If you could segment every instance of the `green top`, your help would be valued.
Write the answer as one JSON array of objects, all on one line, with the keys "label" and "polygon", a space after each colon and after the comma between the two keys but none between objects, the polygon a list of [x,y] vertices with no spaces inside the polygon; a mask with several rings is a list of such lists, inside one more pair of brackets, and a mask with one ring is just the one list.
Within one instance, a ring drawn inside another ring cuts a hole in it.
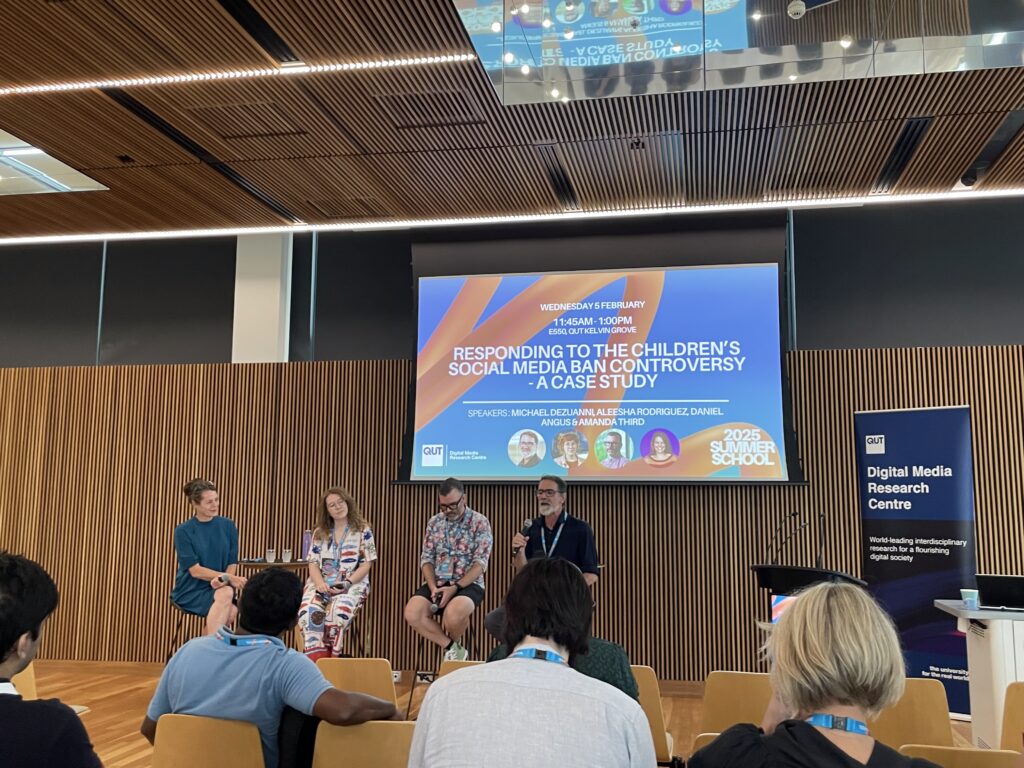
[{"label": "green top", "polygon": [[[638,686],[631,670],[628,657],[623,647],[615,643],[598,638],[592,637],[589,642],[589,653],[573,658],[571,666],[582,674],[606,683],[622,691],[635,700],[639,700]],[[496,647],[487,660],[489,662],[503,659],[508,656],[508,649],[502,644]]]}]

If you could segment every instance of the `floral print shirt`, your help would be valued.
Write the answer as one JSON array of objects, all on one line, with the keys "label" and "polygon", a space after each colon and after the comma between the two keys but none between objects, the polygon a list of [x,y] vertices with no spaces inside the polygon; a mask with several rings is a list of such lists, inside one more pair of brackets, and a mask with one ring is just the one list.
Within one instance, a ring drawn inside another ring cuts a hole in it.
[{"label": "floral print shirt", "polygon": [[[313,539],[307,561],[315,563],[320,569],[326,583],[330,585],[346,578],[362,563],[377,560],[377,553],[372,530],[368,527],[362,531],[345,528],[340,532],[334,531],[327,541]],[[335,536],[339,539],[335,545]],[[365,580],[368,587],[368,575]]]},{"label": "floral print shirt", "polygon": [[[421,551],[420,566],[429,563],[433,566],[438,582],[453,582],[461,579],[476,562],[486,571],[493,542],[492,534],[489,522],[485,516],[467,507],[461,518],[451,521],[442,511],[435,514],[428,522]],[[482,572],[474,583],[484,589],[484,577]]]}]

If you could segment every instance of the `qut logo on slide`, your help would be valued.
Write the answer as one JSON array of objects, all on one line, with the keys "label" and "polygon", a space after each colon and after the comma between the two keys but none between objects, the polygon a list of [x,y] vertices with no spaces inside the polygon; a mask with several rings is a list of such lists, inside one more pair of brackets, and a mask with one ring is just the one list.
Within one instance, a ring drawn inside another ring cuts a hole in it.
[{"label": "qut logo on slide", "polygon": [[444,458],[445,446],[442,444],[431,444],[429,445],[423,445],[421,449],[421,466],[426,467],[444,467]]},{"label": "qut logo on slide", "polygon": [[885,443],[885,435],[868,435],[866,438],[866,445],[865,450],[866,454],[886,454]]}]

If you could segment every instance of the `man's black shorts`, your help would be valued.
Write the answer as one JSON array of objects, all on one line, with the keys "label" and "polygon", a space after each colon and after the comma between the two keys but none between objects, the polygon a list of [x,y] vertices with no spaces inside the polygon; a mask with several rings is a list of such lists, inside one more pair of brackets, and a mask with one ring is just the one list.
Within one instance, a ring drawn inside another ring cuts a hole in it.
[{"label": "man's black shorts", "polygon": [[[475,608],[480,605],[484,597],[484,589],[477,584],[473,583],[465,587],[459,587],[456,593],[453,597],[463,596],[467,597],[473,601]],[[429,601],[431,600],[431,592],[427,584],[423,583],[416,591],[414,595],[423,597]],[[443,613],[443,609],[439,613]]]}]

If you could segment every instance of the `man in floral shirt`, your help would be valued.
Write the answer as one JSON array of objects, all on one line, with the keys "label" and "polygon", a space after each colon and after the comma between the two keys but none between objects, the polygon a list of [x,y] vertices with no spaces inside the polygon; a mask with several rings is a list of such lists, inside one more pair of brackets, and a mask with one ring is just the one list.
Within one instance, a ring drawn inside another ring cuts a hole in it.
[{"label": "man in floral shirt", "polygon": [[[428,520],[420,558],[420,565],[424,582],[406,605],[404,612],[406,623],[422,636],[445,649],[445,659],[465,660],[469,652],[458,643],[468,626],[470,617],[484,597],[484,577],[492,545],[492,532],[487,518],[467,507],[464,488],[458,479],[448,478],[438,487],[439,511]],[[441,617],[440,625],[434,619],[435,614]]]}]

